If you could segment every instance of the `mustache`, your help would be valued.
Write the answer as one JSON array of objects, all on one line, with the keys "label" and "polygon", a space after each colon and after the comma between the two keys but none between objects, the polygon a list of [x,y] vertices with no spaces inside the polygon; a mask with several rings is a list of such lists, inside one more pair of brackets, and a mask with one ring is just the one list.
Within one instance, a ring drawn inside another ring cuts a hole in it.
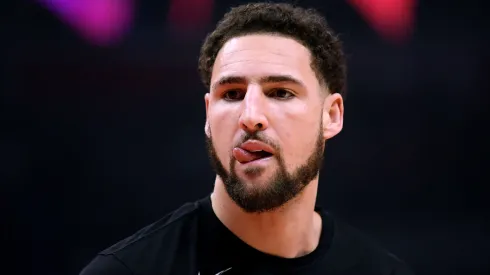
[{"label": "mustache", "polygon": [[233,147],[238,147],[245,142],[249,140],[256,140],[264,143],[270,146],[276,150],[278,153],[280,148],[275,141],[269,138],[262,132],[255,132],[253,133],[244,133],[239,140]]}]

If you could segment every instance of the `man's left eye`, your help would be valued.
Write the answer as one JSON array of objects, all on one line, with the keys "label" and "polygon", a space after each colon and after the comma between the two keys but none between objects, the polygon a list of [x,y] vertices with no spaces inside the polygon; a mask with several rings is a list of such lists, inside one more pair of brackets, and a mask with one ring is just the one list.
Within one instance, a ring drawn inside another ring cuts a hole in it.
[{"label": "man's left eye", "polygon": [[268,95],[268,96],[280,99],[288,99],[295,96],[294,95],[292,92],[291,92],[285,89],[272,89]]}]

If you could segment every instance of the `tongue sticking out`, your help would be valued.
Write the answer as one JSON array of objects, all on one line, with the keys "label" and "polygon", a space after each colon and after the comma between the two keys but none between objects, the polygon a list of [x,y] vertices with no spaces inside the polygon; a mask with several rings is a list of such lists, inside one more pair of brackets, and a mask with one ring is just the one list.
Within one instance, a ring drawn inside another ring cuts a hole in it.
[{"label": "tongue sticking out", "polygon": [[238,147],[233,149],[233,155],[238,162],[243,163],[241,164],[246,163],[257,160],[258,159],[267,157],[271,156],[271,154],[265,151],[251,152]]}]

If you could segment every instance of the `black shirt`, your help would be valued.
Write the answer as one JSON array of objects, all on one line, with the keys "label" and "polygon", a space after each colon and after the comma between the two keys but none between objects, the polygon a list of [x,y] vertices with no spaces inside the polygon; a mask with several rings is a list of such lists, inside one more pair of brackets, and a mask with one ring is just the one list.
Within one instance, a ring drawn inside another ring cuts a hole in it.
[{"label": "black shirt", "polygon": [[196,202],[186,204],[158,221],[142,229],[138,232],[101,252],[82,270],[81,275],[168,275],[172,274],[181,275],[249,274],[253,275],[266,274],[351,275],[408,275],[412,274],[404,263],[393,255],[377,246],[355,229],[334,220],[330,214],[317,207],[316,211],[322,216],[323,227],[318,247],[312,252],[302,257],[291,259],[281,258],[263,253],[247,245],[226,228],[212,211],[210,196]]}]

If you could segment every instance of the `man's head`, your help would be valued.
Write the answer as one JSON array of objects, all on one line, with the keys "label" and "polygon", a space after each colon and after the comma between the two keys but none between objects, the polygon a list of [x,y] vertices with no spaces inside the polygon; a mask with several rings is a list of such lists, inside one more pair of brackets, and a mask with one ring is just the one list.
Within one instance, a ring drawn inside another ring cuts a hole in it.
[{"label": "man's head", "polygon": [[345,77],[345,65],[340,43],[321,15],[311,10],[306,10],[286,4],[259,3],[245,5],[234,8],[219,22],[216,29],[207,37],[201,50],[199,69],[204,83],[210,90],[205,96],[206,110],[206,138],[211,160],[229,195],[246,212],[261,212],[274,210],[294,198],[317,176],[322,163],[325,140],[341,132],[343,121],[343,96]]}]

